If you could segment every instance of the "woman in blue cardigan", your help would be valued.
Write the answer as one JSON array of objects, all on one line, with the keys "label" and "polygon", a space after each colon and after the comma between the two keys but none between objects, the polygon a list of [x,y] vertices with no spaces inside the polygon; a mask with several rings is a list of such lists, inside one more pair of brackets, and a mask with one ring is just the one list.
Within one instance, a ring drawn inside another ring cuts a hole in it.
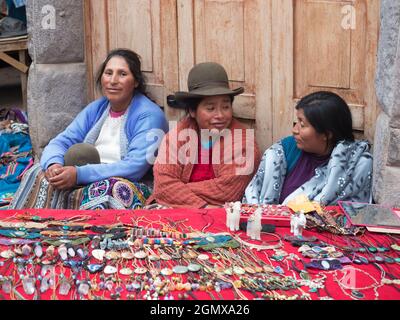
[{"label": "woman in blue cardigan", "polygon": [[370,147],[367,141],[355,141],[352,131],[352,118],[349,107],[341,97],[331,92],[320,91],[308,95],[301,99],[296,108],[298,120],[292,131],[293,135],[286,138],[273,145],[265,151],[257,172],[246,189],[243,201],[252,204],[284,204],[300,195],[305,195],[311,200],[319,202],[323,205],[336,205],[339,200],[345,200],[359,202],[369,202],[371,197],[372,167],[372,157],[369,151]]},{"label": "woman in blue cardigan", "polygon": [[35,165],[26,173],[11,205],[12,208],[72,208],[76,209],[119,208],[140,208],[149,194],[148,188],[139,182],[151,167],[149,155],[155,153],[163,135],[169,129],[163,111],[145,95],[145,82],[139,56],[131,50],[117,49],[109,53],[99,70],[96,83],[105,96],[93,102],[83,109],[66,129],[49,142],[43,152],[39,165]]}]

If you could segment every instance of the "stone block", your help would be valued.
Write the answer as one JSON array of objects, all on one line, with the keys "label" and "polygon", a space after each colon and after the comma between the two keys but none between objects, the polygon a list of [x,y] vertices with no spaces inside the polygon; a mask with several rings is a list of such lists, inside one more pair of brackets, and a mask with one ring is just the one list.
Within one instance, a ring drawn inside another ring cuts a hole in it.
[{"label": "stone block", "polygon": [[392,166],[400,167],[400,129],[394,128],[389,128],[390,133],[389,136],[388,158],[387,165]]},{"label": "stone block", "polygon": [[84,27],[83,0],[37,0],[33,1],[27,1],[26,10],[27,8],[27,21],[29,37],[29,52],[35,63],[45,64],[68,63],[76,63],[84,61]]},{"label": "stone block", "polygon": [[400,118],[400,104],[398,103],[400,96],[400,10],[400,1],[385,0],[381,0],[381,20],[379,41],[378,48],[378,54],[376,78],[376,89],[377,97],[382,109],[390,116]]},{"label": "stone block", "polygon": [[373,197],[377,202],[376,198],[380,196],[379,190],[383,189],[384,181],[384,176],[388,156],[389,138],[390,133],[389,128],[389,124],[390,120],[389,116],[385,112],[381,112],[377,118],[375,136],[374,136],[373,165],[373,178],[372,189]]},{"label": "stone block", "polygon": [[382,171],[383,174],[381,183],[376,184],[374,190],[374,198],[375,202],[395,207],[400,207],[400,183],[399,185],[400,177],[400,167],[395,167],[385,166]]},{"label": "stone block", "polygon": [[56,65],[32,64],[30,71],[28,82],[28,104],[27,108],[30,127],[30,133],[33,149],[36,156],[40,157],[42,151],[49,141],[66,128],[79,112],[87,105],[86,82],[86,64],[66,64]]}]

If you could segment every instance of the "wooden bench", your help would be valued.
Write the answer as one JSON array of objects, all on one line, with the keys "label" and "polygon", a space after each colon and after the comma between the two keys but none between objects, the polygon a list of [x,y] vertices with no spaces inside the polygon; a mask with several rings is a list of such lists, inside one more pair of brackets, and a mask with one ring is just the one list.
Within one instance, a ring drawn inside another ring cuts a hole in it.
[{"label": "wooden bench", "polygon": [[[28,40],[26,34],[25,36],[10,38],[0,39],[0,59],[13,67],[19,71],[20,71],[23,106],[25,110],[27,106],[27,78],[29,66],[27,64],[27,48],[28,50],[27,42]],[[17,51],[19,56],[19,60],[17,60],[8,54],[7,52]]]}]

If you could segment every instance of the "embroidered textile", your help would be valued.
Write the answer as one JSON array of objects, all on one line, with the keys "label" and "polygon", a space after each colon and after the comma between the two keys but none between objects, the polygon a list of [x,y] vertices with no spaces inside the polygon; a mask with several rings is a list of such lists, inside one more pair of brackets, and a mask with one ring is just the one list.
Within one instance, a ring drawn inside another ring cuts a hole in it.
[{"label": "embroidered textile", "polygon": [[98,209],[137,209],[142,208],[146,200],[151,195],[151,190],[143,183],[132,182],[126,179],[114,177],[89,184],[80,188],[69,190],[58,190],[52,187],[47,181],[39,164],[36,164],[26,172],[21,183],[21,188],[19,188],[9,209],[36,208],[71,209],[91,210]]}]

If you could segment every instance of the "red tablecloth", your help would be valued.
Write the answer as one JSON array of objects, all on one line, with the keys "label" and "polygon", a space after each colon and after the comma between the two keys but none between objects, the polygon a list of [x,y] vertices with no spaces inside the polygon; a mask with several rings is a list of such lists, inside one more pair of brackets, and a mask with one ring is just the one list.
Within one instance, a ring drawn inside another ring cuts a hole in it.
[{"label": "red tablecloth", "polygon": [[[19,214],[37,215],[41,217],[53,217],[59,220],[76,216],[90,216],[90,220],[84,221],[96,225],[111,224],[120,222],[130,223],[139,217],[143,217],[142,226],[157,227],[159,221],[166,223],[170,221],[181,221],[186,227],[190,226],[195,229],[215,233],[228,231],[225,225],[226,214],[224,209],[181,209],[124,211],[120,210],[86,211],[62,210],[38,210],[30,209],[15,211],[16,210],[0,211],[0,220]],[[383,285],[374,290],[374,278],[380,285],[382,278],[381,271],[371,264],[365,265],[359,265],[351,264],[351,268],[355,267],[342,282],[347,286],[356,287],[366,297],[363,299],[374,299],[377,291],[379,300],[395,300],[400,299],[400,285]],[[342,290],[334,280],[334,271],[309,270],[311,275],[315,278],[319,273],[326,274],[326,291],[322,288],[318,294],[323,297],[328,295],[334,299],[351,299],[351,290]],[[274,266],[281,266],[284,270],[286,275],[300,277],[292,270],[288,270],[288,265],[285,261],[281,262],[272,260],[273,250],[268,250],[257,252],[253,249],[255,254],[265,262]],[[347,243],[340,237],[326,232],[322,233],[305,230],[303,236],[315,236],[320,240],[339,245],[344,247]],[[398,279],[400,275],[399,263],[381,265],[384,270]],[[301,257],[297,247],[293,247],[290,242],[284,241],[283,250],[289,253],[296,253]],[[290,234],[290,229],[285,227],[278,227],[275,232],[281,236]],[[223,299],[234,299],[233,291],[229,289],[221,292]],[[378,234],[374,234],[370,239],[372,243],[389,240]],[[196,298],[201,299],[210,299],[210,295],[203,292],[195,292]],[[312,299],[319,299],[317,293],[309,292],[307,287],[303,287],[304,292],[310,293]],[[301,293],[296,289],[286,292],[278,291],[289,296]],[[41,299],[50,299],[51,293],[47,292],[41,295]],[[10,272],[3,265],[0,269],[2,275]],[[253,295],[246,291],[242,291],[247,298],[254,299]],[[399,253],[392,250],[388,253],[393,257],[398,257]],[[339,279],[343,277],[343,272],[339,271],[335,274]],[[0,294],[6,299],[10,297],[0,290]],[[369,235],[365,234],[362,239],[366,241]],[[177,300],[179,292],[175,291],[174,295]],[[245,240],[246,237],[243,232],[239,232]],[[301,269],[301,263],[297,262],[297,267]],[[217,299],[222,296],[213,294]],[[3,246],[0,250],[5,250],[8,248]],[[21,287],[18,289],[25,296]],[[307,263],[310,259],[303,258]]]}]

